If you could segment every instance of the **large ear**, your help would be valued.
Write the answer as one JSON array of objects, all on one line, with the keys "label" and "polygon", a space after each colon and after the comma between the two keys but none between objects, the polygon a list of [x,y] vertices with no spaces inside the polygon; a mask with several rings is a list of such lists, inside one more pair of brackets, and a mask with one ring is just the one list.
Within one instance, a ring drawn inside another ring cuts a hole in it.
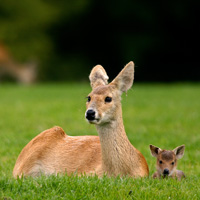
[{"label": "large ear", "polygon": [[150,148],[152,156],[157,157],[160,151],[161,153],[162,149],[160,149],[160,148],[153,145],[150,145]]},{"label": "large ear", "polygon": [[134,64],[132,61],[128,63],[118,75],[111,83],[112,84],[116,85],[117,87],[121,92],[121,93],[125,92],[130,89],[133,83],[134,75]]},{"label": "large ear", "polygon": [[101,65],[96,65],[92,70],[89,76],[90,82],[92,89],[96,88],[97,86],[104,85],[108,84],[107,80],[109,79],[105,70]]},{"label": "large ear", "polygon": [[183,156],[184,155],[185,145],[183,145],[176,147],[173,151],[175,154],[177,159],[181,159]]}]

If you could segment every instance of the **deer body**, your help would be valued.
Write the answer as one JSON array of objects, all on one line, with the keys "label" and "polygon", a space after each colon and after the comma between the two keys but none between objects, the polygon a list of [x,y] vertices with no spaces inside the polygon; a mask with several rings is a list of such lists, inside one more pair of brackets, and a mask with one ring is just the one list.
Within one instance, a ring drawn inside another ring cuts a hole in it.
[{"label": "deer body", "polygon": [[78,174],[85,173],[89,175],[94,173],[101,177],[104,173],[110,176],[122,176],[126,175],[134,177],[141,177],[148,176],[149,173],[148,166],[144,157],[129,141],[125,132],[122,116],[121,101],[121,94],[126,91],[131,87],[133,82],[134,66],[133,62],[130,62],[110,84],[106,83],[108,78],[106,73],[102,66],[98,65],[94,67],[89,77],[93,91],[88,96],[88,101],[86,105],[87,109],[85,115],[88,122],[95,125],[99,136],[81,136],[71,137],[66,135],[60,127],[56,127],[43,132],[37,136],[23,149],[18,158],[15,166],[13,172],[14,177],[25,175],[39,175],[40,173],[49,174],[64,172],[68,174],[77,172]]},{"label": "deer body", "polygon": [[68,136],[64,133],[63,129],[59,127],[54,127],[41,133],[28,143],[24,148],[20,154],[15,165],[13,172],[14,177],[25,175],[23,176],[37,176],[42,173],[47,175],[51,174],[62,173],[66,173],[70,174],[75,172],[80,173],[87,173],[85,174],[95,173],[95,169],[98,169],[101,163],[101,150],[99,138],[98,136],[78,136],[74,137]]},{"label": "deer body", "polygon": [[165,178],[167,177],[176,178],[179,180],[186,177],[182,171],[176,169],[177,165],[177,160],[183,157],[185,146],[183,145],[178,147],[173,150],[163,150],[158,147],[156,147],[152,145],[150,145],[151,155],[157,158],[157,162],[156,166],[157,170],[153,175],[153,178]]}]

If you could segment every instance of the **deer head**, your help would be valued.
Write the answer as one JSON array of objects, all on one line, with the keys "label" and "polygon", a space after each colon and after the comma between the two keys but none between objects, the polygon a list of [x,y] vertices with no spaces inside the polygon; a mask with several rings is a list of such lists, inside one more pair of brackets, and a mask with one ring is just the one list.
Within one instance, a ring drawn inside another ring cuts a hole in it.
[{"label": "deer head", "polygon": [[89,123],[101,125],[107,123],[109,123],[116,120],[117,117],[119,117],[119,110],[121,110],[121,94],[126,91],[130,89],[133,83],[134,75],[134,64],[133,62],[129,62],[124,68],[112,82],[108,84],[108,77],[103,67],[99,65],[95,66],[92,70],[89,77],[92,89],[92,92],[88,95],[87,100],[88,98],[86,106],[87,108],[85,115],[85,116]]}]

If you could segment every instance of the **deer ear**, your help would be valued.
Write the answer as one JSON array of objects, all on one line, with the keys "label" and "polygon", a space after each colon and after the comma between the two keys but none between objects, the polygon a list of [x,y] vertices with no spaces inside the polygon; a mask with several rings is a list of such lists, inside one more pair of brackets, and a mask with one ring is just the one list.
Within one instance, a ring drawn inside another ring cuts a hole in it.
[{"label": "deer ear", "polygon": [[120,92],[121,90],[121,93],[125,92],[130,89],[133,83],[134,75],[134,64],[132,61],[128,63],[122,70],[118,75],[111,83],[112,84],[116,85],[116,86],[119,90]]},{"label": "deer ear", "polygon": [[173,151],[175,154],[177,159],[181,159],[183,156],[184,155],[185,145],[183,145],[176,147]]},{"label": "deer ear", "polygon": [[151,153],[153,157],[157,157],[160,151],[161,153],[162,149],[160,149],[160,148],[153,145],[150,145],[150,147]]},{"label": "deer ear", "polygon": [[92,70],[89,76],[89,78],[92,89],[96,88],[97,86],[104,85],[108,84],[107,80],[109,79],[105,70],[101,65],[96,65]]}]

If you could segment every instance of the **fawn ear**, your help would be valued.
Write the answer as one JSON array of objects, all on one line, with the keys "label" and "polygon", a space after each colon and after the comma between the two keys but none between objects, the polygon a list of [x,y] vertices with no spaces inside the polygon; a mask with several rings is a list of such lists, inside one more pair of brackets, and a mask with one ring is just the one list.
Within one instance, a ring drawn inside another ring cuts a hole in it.
[{"label": "fawn ear", "polygon": [[177,159],[181,159],[183,156],[184,155],[185,145],[183,145],[176,147],[173,151],[175,154]]},{"label": "fawn ear", "polygon": [[111,83],[112,84],[113,84],[118,88],[121,93],[125,92],[130,89],[133,83],[134,75],[134,64],[132,61],[128,63],[122,70],[118,75]]},{"label": "fawn ear", "polygon": [[107,80],[109,79],[105,70],[101,65],[96,65],[92,70],[89,76],[89,78],[92,89],[96,88],[97,86],[104,85],[108,84]]},{"label": "fawn ear", "polygon": [[150,147],[151,153],[153,157],[157,157],[160,151],[161,153],[162,149],[160,149],[160,148],[153,145],[150,145]]}]

